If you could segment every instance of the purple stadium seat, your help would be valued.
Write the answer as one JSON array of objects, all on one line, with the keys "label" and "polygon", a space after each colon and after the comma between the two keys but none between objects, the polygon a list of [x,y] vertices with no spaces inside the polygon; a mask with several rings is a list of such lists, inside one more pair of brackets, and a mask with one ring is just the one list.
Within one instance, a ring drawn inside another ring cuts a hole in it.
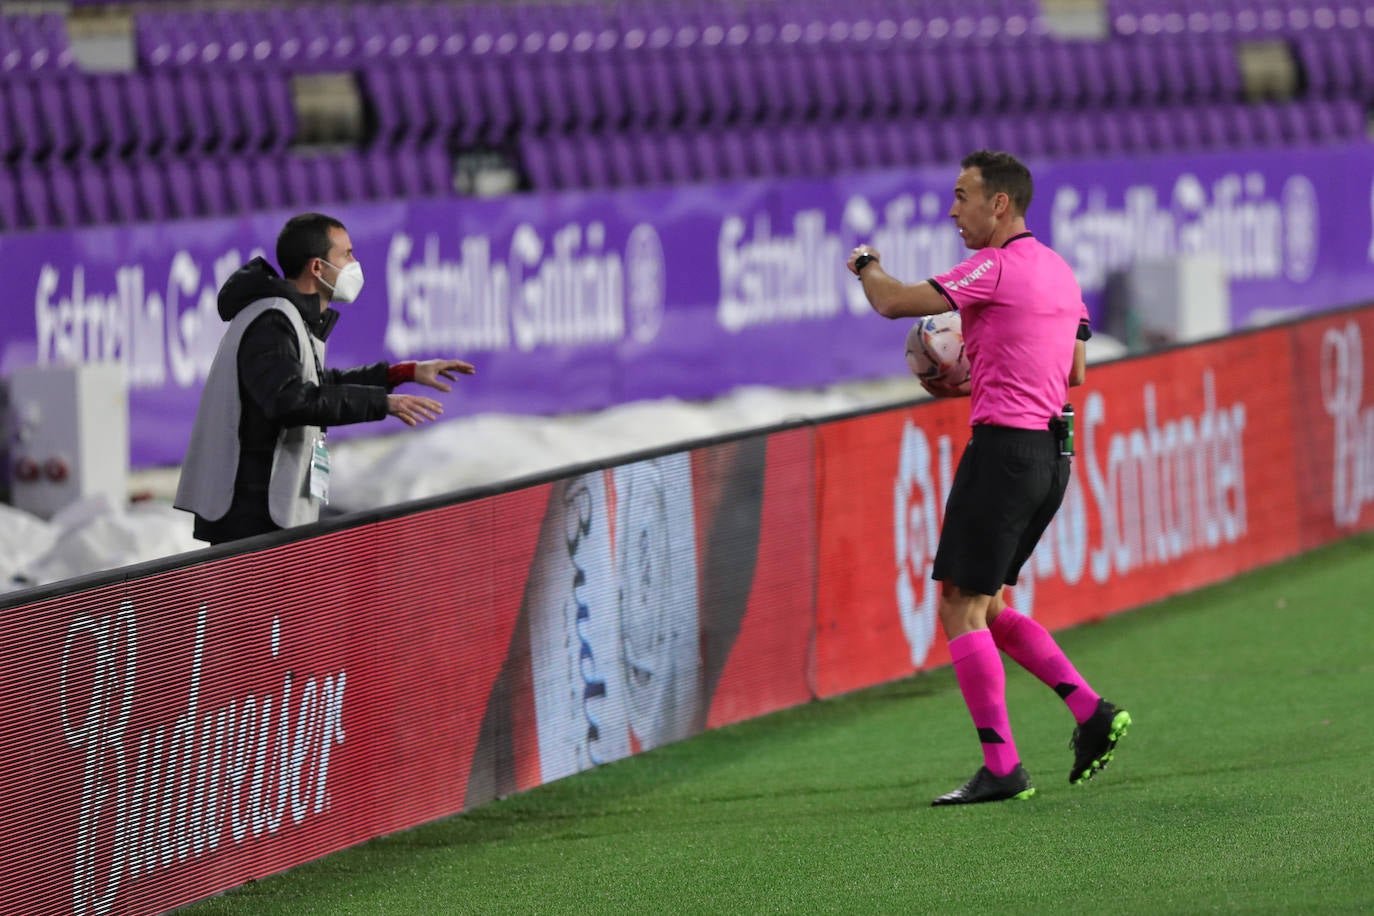
[{"label": "purple stadium seat", "polygon": [[[429,143],[420,149],[420,163],[424,177],[425,195],[439,197],[450,196],[455,193],[455,165],[446,145],[442,143]],[[604,151],[598,147],[596,151],[598,156],[604,156]]]},{"label": "purple stadium seat", "polygon": [[552,158],[545,138],[527,134],[520,137],[519,148],[525,176],[532,190],[539,191],[552,190],[557,187]]},{"label": "purple stadium seat", "polygon": [[585,54],[575,54],[566,56],[562,69],[562,77],[565,91],[567,95],[570,125],[574,129],[587,130],[600,126],[601,114],[593,81],[591,65]]},{"label": "purple stadium seat", "polygon": [[264,155],[256,157],[248,163],[250,179],[256,201],[256,207],[265,210],[279,210],[294,206],[298,198],[302,197],[302,190],[290,184],[280,170],[277,155]]},{"label": "purple stadium seat", "polygon": [[373,195],[360,154],[353,151],[343,151],[331,157],[333,167],[337,174],[337,179],[344,201],[361,201],[371,199]]},{"label": "purple stadium seat", "polygon": [[608,134],[602,133],[599,138],[604,148],[613,182],[617,186],[634,186],[642,183],[637,154],[635,146],[624,133],[618,131]]},{"label": "purple stadium seat", "polygon": [[879,169],[885,164],[883,156],[881,134],[875,122],[856,122],[848,128],[853,148],[855,161],[861,169]]},{"label": "purple stadium seat", "polygon": [[1367,28],[1347,32],[1345,38],[1357,76],[1354,92],[1354,97],[1367,103],[1374,100],[1374,29]]},{"label": "purple stadium seat", "polygon": [[[607,155],[602,138],[591,134],[573,134],[567,136],[566,153],[580,162],[582,168],[583,180],[580,186],[590,188],[605,188],[617,185],[611,163]],[[431,189],[426,193],[434,193]]]},{"label": "purple stadium seat", "polygon": [[287,78],[279,73],[269,73],[262,76],[259,86],[261,95],[259,100],[263,107],[269,131],[266,149],[270,151],[279,152],[287,148],[294,137],[296,128],[294,110]]},{"label": "purple stadium seat", "polygon": [[1246,105],[1250,117],[1255,126],[1257,140],[1260,144],[1271,146],[1281,145],[1284,141],[1284,131],[1277,105],[1270,103]]},{"label": "purple stadium seat", "polygon": [[437,140],[446,141],[452,137],[461,122],[461,110],[450,94],[448,77],[444,70],[450,64],[441,60],[429,60],[420,65],[416,71],[415,77],[419,102],[427,113],[432,137]]},{"label": "purple stadium seat", "polygon": [[719,51],[717,56],[737,58],[736,66],[744,71],[744,77],[753,88],[759,118],[770,123],[804,118],[804,102],[796,87],[789,86],[781,59],[781,52],[769,47],[757,48],[733,48]]},{"label": "purple stadium seat", "polygon": [[1219,112],[1225,123],[1228,145],[1232,147],[1252,147],[1260,144],[1261,142],[1254,119],[1250,116],[1250,106],[1243,103],[1232,103],[1219,106]]},{"label": "purple stadium seat", "polygon": [[105,170],[101,164],[90,160],[78,160],[73,167],[75,185],[88,221],[97,224],[109,223],[115,219],[115,212],[112,204],[110,183]]},{"label": "purple stadium seat", "polygon": [[240,208],[231,196],[224,169],[218,158],[208,157],[197,157],[192,167],[192,180],[204,214],[209,217],[218,217],[240,212]]},{"label": "purple stadium seat", "polygon": [[525,133],[543,133],[548,127],[547,95],[536,69],[536,61],[524,55],[516,55],[510,59],[506,75],[510,83],[515,110],[518,114],[519,129]]},{"label": "purple stadium seat", "polygon": [[339,166],[339,156],[317,154],[300,157],[309,173],[309,186],[314,189],[315,199],[321,204],[335,204],[354,200],[360,189],[345,184]]},{"label": "purple stadium seat", "polygon": [[134,163],[132,168],[136,194],[142,219],[148,221],[160,222],[168,219],[171,214],[171,207],[165,175],[165,164],[151,159],[145,159]]},{"label": "purple stadium seat", "polygon": [[16,182],[10,170],[0,164],[0,231],[12,231],[20,229],[23,224],[23,220]]},{"label": "purple stadium seat", "polygon": [[89,76],[93,106],[99,125],[99,131],[105,136],[105,143],[100,151],[107,156],[122,156],[131,150],[136,141],[119,77],[105,74]]},{"label": "purple stadium seat", "polygon": [[372,126],[373,142],[386,147],[393,146],[406,130],[402,105],[394,85],[391,70],[375,63],[358,73],[360,89],[365,102],[365,108]]},{"label": "purple stadium seat", "polygon": [[145,78],[152,109],[163,141],[161,151],[168,154],[180,154],[190,149],[191,137],[190,124],[181,102],[176,71],[166,68],[146,74]]},{"label": "purple stadium seat", "polygon": [[616,52],[590,52],[588,75],[592,95],[600,115],[600,124],[603,129],[615,130],[626,125],[630,111],[628,104],[634,94],[625,92],[622,87],[620,65],[621,55]]},{"label": "purple stadium seat", "polygon": [[452,111],[455,124],[453,138],[462,147],[474,146],[484,136],[487,114],[481,98],[480,84],[475,61],[467,58],[453,58],[445,60],[436,73],[444,80],[439,90],[431,90],[431,97],[445,97]]},{"label": "purple stadium seat", "polygon": [[119,223],[130,223],[140,221],[143,217],[136,180],[130,165],[115,159],[106,165],[104,171],[109,190],[112,221]]},{"label": "purple stadium seat", "polygon": [[[620,121],[629,129],[639,128],[649,123],[653,116],[655,105],[654,100],[650,97],[647,52],[618,52],[607,56],[607,61],[595,74],[604,111],[608,103],[619,95]],[[636,87],[634,92],[625,92],[625,86]]]},{"label": "purple stadium seat", "polygon": [[950,78],[952,94],[956,111],[998,111],[1006,107],[1007,86],[998,67],[998,60],[1007,56],[1005,49],[974,45],[956,54],[942,55],[947,64],[955,64],[955,68],[946,71]]},{"label": "purple stadium seat", "polygon": [[634,152],[636,164],[636,172],[641,186],[657,186],[671,181],[668,165],[662,151],[652,134],[644,132],[635,132],[627,135],[627,140]]},{"label": "purple stadium seat", "polygon": [[1364,107],[1360,102],[1350,99],[1332,101],[1324,108],[1328,110],[1335,126],[1334,138],[1345,140],[1362,140],[1367,138],[1368,122]]},{"label": "purple stadium seat", "polygon": [[[831,64],[831,59],[827,49],[810,51],[800,50],[794,54],[804,73],[812,104],[810,108],[810,120],[831,121],[844,115],[846,103],[844,85],[840,82],[841,74],[835,72]],[[854,93],[862,92],[857,86],[853,88]]]},{"label": "purple stadium seat", "polygon": [[826,156],[834,171],[840,173],[849,173],[862,170],[864,166],[859,159],[858,145],[855,140],[852,123],[839,122],[826,128],[822,135]]},{"label": "purple stadium seat", "polygon": [[0,79],[0,163],[17,158],[20,154],[27,137],[21,136],[18,126],[14,123],[12,108],[10,102],[7,80]]},{"label": "purple stadium seat", "polygon": [[560,189],[574,189],[587,186],[589,175],[580,153],[572,139],[562,135],[550,135],[543,138],[543,142],[547,145],[555,188]]},{"label": "purple stadium seat", "polygon": [[703,132],[699,135],[709,139],[712,154],[715,158],[714,169],[725,180],[737,180],[752,177],[750,156],[741,130],[737,128],[718,132]]},{"label": "purple stadium seat", "polygon": [[394,72],[394,84],[398,93],[405,130],[399,142],[410,144],[422,144],[433,137],[438,119],[435,109],[429,103],[422,71],[415,65],[397,62]]},{"label": "purple stadium seat", "polygon": [[30,162],[20,162],[15,169],[15,178],[20,206],[22,223],[29,228],[40,230],[50,228],[58,224],[58,219],[54,209],[47,178],[40,166]]},{"label": "purple stadium seat", "polygon": [[740,123],[751,123],[770,117],[767,95],[761,83],[761,75],[752,61],[730,49],[717,49],[707,52],[670,51],[670,65],[677,77],[677,97],[675,101],[682,122],[689,125],[720,125],[734,120]]},{"label": "purple stadium seat", "polygon": [[719,147],[720,132],[710,130],[689,132],[684,138],[692,164],[692,172],[696,180],[708,182],[720,182],[730,177],[725,174],[725,165]]},{"label": "purple stadium seat", "polygon": [[476,62],[474,70],[477,84],[479,105],[483,114],[483,132],[481,139],[489,145],[497,145],[503,141],[517,122],[517,114],[512,104],[513,94],[509,81],[506,77],[506,62],[489,55]]},{"label": "purple stadium seat", "polygon": [[51,162],[45,170],[55,224],[64,227],[76,226],[91,221],[87,215],[75,176],[69,167],[60,162]]},{"label": "purple stadium seat", "polygon": [[185,119],[188,148],[190,153],[215,152],[220,146],[218,118],[210,103],[207,88],[199,71],[187,69],[178,71],[175,85],[179,114]]},{"label": "purple stadium seat", "polygon": [[1204,148],[1213,149],[1223,149],[1231,146],[1230,131],[1227,117],[1223,108],[1218,105],[1201,106],[1197,111],[1197,120],[1201,144]]},{"label": "purple stadium seat", "polygon": [[212,153],[230,152],[240,150],[244,143],[244,131],[239,109],[235,102],[233,83],[222,68],[210,68],[195,74],[187,74],[188,78],[198,79],[200,85],[196,91],[203,97],[205,130],[211,137],[206,151]]},{"label": "purple stadium seat", "polygon": [[1173,108],[1156,108],[1146,111],[1146,126],[1149,132],[1151,150],[1162,151],[1171,151],[1179,148],[1179,140]]},{"label": "purple stadium seat", "polygon": [[1176,149],[1184,151],[1195,151],[1205,147],[1205,134],[1204,129],[1200,123],[1198,108],[1191,106],[1180,106],[1172,109],[1176,139]]},{"label": "purple stadium seat", "polygon": [[7,80],[0,88],[6,89],[7,105],[11,119],[11,125],[18,143],[18,155],[21,160],[35,160],[47,155],[51,145],[40,113],[32,84],[29,79],[21,77]]},{"label": "purple stadium seat", "polygon": [[227,199],[226,212],[248,212],[257,210],[262,204],[257,192],[251,160],[241,156],[231,156],[221,162],[223,187]]},{"label": "purple stadium seat", "polygon": [[259,181],[266,180],[269,168],[274,173],[282,189],[282,198],[285,206],[296,208],[315,208],[320,201],[320,190],[316,185],[315,176],[305,158],[289,153],[273,157],[265,157],[259,164]]},{"label": "purple stadium seat", "polygon": [[78,157],[87,157],[101,153],[107,148],[108,138],[104,123],[97,109],[97,104],[91,77],[75,74],[61,79],[60,85],[63,96],[63,106],[69,117],[75,142],[72,152]]},{"label": "purple stadium seat", "polygon": [[399,181],[391,158],[385,150],[373,149],[363,154],[362,163],[372,199],[386,200],[401,196]]},{"label": "purple stadium seat", "polygon": [[388,158],[392,159],[392,171],[396,176],[398,190],[403,198],[422,198],[425,194],[425,173],[421,167],[418,152],[410,147],[401,147],[386,153]]},{"label": "purple stadium seat", "polygon": [[48,141],[48,154],[54,157],[64,158],[73,154],[79,144],[79,139],[73,129],[73,121],[63,94],[62,79],[57,77],[42,77],[35,80],[31,85],[37,117],[41,122]]},{"label": "purple stadium seat", "polygon": [[133,73],[114,76],[121,98],[121,114],[127,116],[134,132],[129,153],[136,156],[152,156],[164,145],[161,129],[162,120],[155,115],[155,107],[150,97],[149,86],[143,74]]},{"label": "purple stadium seat", "polygon": [[258,76],[250,69],[242,68],[233,71],[228,78],[229,103],[231,107],[221,115],[233,118],[240,125],[242,138],[239,148],[247,153],[255,153],[266,148],[271,136],[271,128],[260,100]]},{"label": "purple stadium seat", "polygon": [[1051,143],[1044,125],[1042,117],[1039,113],[1033,113],[1028,116],[1020,119],[1016,124],[1018,139],[1014,145],[1019,154],[1028,157],[1038,157],[1047,155],[1050,149]]},{"label": "purple stadium seat", "polygon": [[[207,11],[208,18],[206,29],[217,36],[222,45],[221,62],[230,67],[237,67],[252,60],[252,43],[249,36],[245,33],[243,19],[237,9]],[[329,23],[317,23],[316,28],[329,29]]]},{"label": "purple stadium seat", "polygon": [[1039,107],[1041,100],[1034,86],[1029,48],[1023,53],[1011,54],[1003,50],[992,55],[991,64],[994,77],[1001,85],[1000,91],[1004,110],[1016,112],[1024,111],[1032,107]]},{"label": "purple stadium seat", "polygon": [[1077,76],[1081,93],[1082,105],[1093,108],[1100,108],[1109,102],[1111,89],[1106,62],[1106,46],[1096,42],[1081,42],[1066,45],[1074,50],[1070,53]]},{"label": "purple stadium seat", "polygon": [[182,157],[174,157],[158,163],[162,170],[168,205],[168,215],[174,219],[184,219],[217,214],[207,214],[203,205],[189,160]]},{"label": "purple stadium seat", "polygon": [[1051,62],[1053,54],[1049,43],[1027,43],[1015,57],[1015,63],[1021,74],[1020,78],[1025,84],[1026,97],[1025,106],[1031,110],[1042,110],[1054,107],[1060,102],[1061,88],[1056,77],[1057,71]]}]

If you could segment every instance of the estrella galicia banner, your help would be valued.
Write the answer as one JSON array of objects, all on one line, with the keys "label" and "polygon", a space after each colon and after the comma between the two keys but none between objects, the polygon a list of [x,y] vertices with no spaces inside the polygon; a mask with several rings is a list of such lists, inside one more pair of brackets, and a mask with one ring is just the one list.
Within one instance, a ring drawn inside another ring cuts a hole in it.
[{"label": "estrella galicia banner", "polygon": [[[446,400],[446,415],[564,413],[659,397],[706,398],[746,384],[800,387],[900,374],[902,333],[875,317],[843,262],[854,243],[872,242],[892,275],[915,282],[949,268],[966,253],[947,216],[955,168],[935,168],[768,182],[357,205],[339,208],[369,282],[358,303],[346,306],[329,342],[328,364],[340,367],[442,355],[462,355],[480,369]],[[1038,183],[1028,225],[1070,260],[1099,327],[1108,276],[1136,261],[1200,253],[1220,260],[1232,285],[1232,328],[1264,315],[1319,310],[1366,300],[1374,281],[1374,159],[1363,143],[1355,146],[1061,163],[1033,163]],[[0,236],[0,254],[10,273],[0,297],[0,374],[21,365],[119,361],[130,383],[132,467],[181,463],[198,396],[224,325],[216,313],[216,290],[231,272],[255,254],[271,255],[285,212],[231,218]],[[337,434],[377,432],[370,425]]]}]

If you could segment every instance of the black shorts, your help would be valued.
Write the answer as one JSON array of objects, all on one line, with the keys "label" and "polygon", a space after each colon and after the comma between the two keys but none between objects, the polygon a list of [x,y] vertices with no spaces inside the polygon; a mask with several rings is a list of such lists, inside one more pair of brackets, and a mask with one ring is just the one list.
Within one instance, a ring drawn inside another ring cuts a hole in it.
[{"label": "black shorts", "polygon": [[941,534],[931,578],[982,594],[995,595],[1003,585],[1015,585],[1019,573],[1063,501],[1070,475],[1070,459],[1060,455],[1059,444],[1053,432],[993,426],[977,426],[956,470],[947,501]]}]

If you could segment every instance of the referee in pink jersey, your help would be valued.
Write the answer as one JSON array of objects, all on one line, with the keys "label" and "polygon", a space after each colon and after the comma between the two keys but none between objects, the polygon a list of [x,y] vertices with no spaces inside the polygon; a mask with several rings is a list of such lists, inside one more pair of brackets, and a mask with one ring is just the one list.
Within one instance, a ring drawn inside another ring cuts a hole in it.
[{"label": "referee in pink jersey", "polygon": [[[1005,675],[999,648],[1051,688],[1065,701],[1078,724],[1071,743],[1074,754],[1070,783],[1083,783],[1106,765],[1131,722],[1129,712],[1102,699],[1081,676],[1043,626],[1004,603],[1003,585],[1012,585],[1061,504],[1069,481],[1071,440],[1062,412],[1070,385],[1082,384],[1086,375],[1085,341],[1091,336],[1081,290],[1067,262],[1026,230],[1025,215],[1033,196],[1033,179],[1025,165],[1009,154],[983,150],[963,158],[949,214],[972,255],[949,272],[916,284],[901,283],[883,270],[878,252],[861,244],[847,260],[875,311],[890,320],[959,311],[969,360],[972,437],[960,460],[948,498],[932,578],[941,582],[939,613],[958,682],[982,744],[984,763],[966,784],[933,800],[934,805],[963,804],[1028,798],[1036,792],[1016,750],[1005,701]],[[963,389],[922,382],[935,396],[961,396]]]}]

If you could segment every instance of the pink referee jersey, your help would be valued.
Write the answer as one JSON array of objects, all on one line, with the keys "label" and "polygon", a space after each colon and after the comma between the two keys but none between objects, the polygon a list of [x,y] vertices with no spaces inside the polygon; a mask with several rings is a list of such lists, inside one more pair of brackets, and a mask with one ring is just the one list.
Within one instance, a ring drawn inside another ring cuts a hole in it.
[{"label": "pink referee jersey", "polygon": [[971,366],[971,425],[987,424],[1026,429],[1046,430],[1050,419],[1059,414],[1068,396],[1068,382],[1076,339],[1087,339],[1088,314],[1080,288],[1067,261],[1027,232],[1012,237],[1002,247],[982,249],[951,270],[929,281],[960,314],[967,353]]}]

